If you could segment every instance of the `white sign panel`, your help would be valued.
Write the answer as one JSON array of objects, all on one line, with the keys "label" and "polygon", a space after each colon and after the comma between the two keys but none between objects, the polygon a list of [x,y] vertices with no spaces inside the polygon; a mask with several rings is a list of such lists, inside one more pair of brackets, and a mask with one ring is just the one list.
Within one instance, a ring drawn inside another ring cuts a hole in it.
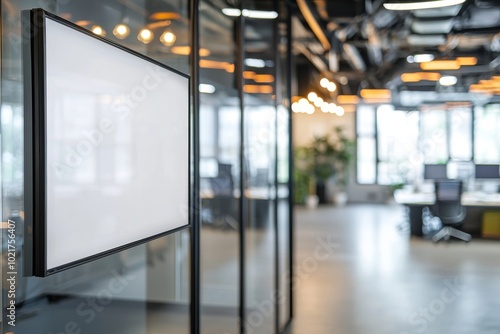
[{"label": "white sign panel", "polygon": [[[37,76],[45,86],[44,106],[38,105],[35,98],[33,112],[42,112],[45,117],[37,122],[34,115],[33,128],[41,127],[39,135],[44,137],[44,153],[33,157],[35,209],[33,215],[33,232],[44,236],[34,235],[34,259],[45,260],[41,274],[40,264],[35,264],[35,275],[45,275],[139,243],[189,225],[189,77],[134,52],[86,33],[81,29],[43,11],[43,24],[45,35],[44,71],[36,68],[37,59],[32,59],[33,72],[32,84],[36,85]],[[37,215],[37,186],[41,181],[43,185],[38,188],[44,192],[40,199],[44,205],[39,210],[44,211],[44,218]],[[36,253],[44,251],[43,257]],[[37,179],[37,170],[42,171]],[[38,150],[35,142],[33,151]],[[33,131],[35,141],[38,135]],[[38,38],[34,32],[32,38]]]}]

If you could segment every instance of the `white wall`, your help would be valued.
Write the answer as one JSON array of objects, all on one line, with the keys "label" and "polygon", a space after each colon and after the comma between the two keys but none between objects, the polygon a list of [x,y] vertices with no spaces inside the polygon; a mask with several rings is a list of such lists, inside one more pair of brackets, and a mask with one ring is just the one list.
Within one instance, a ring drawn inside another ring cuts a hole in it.
[{"label": "white wall", "polygon": [[350,138],[355,139],[355,112],[347,112],[342,116],[340,117],[334,114],[320,112],[316,112],[311,115],[299,113],[293,113],[293,136],[294,146],[304,146],[310,144],[314,137],[324,135],[328,132],[332,132],[334,127],[341,126],[345,129],[345,132]]}]

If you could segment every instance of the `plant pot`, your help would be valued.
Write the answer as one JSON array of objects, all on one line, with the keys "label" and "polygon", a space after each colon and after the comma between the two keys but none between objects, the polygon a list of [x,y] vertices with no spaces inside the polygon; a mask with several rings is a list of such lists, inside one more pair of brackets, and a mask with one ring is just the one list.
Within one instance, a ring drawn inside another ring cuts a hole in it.
[{"label": "plant pot", "polygon": [[313,209],[317,207],[319,202],[319,197],[316,195],[308,195],[306,199],[306,207],[309,209]]},{"label": "plant pot", "polygon": [[319,199],[319,204],[324,204],[328,203],[328,202],[326,191],[326,187],[327,188],[324,182],[318,182],[316,185],[316,192],[317,196]]},{"label": "plant pot", "polygon": [[335,192],[333,195],[333,201],[336,206],[344,206],[346,205],[348,200],[348,196],[347,192]]}]

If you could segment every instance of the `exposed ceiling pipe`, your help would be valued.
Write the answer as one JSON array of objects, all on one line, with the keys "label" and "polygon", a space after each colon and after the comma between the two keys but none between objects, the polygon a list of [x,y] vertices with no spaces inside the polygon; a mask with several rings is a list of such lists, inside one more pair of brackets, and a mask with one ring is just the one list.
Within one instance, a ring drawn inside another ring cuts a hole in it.
[{"label": "exposed ceiling pipe", "polygon": [[383,56],[381,46],[381,42],[380,37],[374,25],[371,21],[367,21],[364,26],[364,29],[368,39],[368,54],[372,63],[376,65],[382,64],[383,60]]},{"label": "exposed ceiling pipe", "polygon": [[366,66],[359,52],[356,47],[348,43],[343,43],[342,47],[345,55],[346,55],[347,60],[351,66],[352,67],[356,70],[362,72],[366,71]]},{"label": "exposed ceiling pipe", "polygon": [[302,54],[317,68],[319,72],[325,72],[328,70],[326,65],[321,58],[311,53],[302,43],[298,43],[294,42],[293,44],[293,48]]},{"label": "exposed ceiling pipe", "polygon": [[326,52],[331,49],[331,45],[326,35],[325,30],[321,26],[313,13],[313,5],[307,0],[297,0],[297,4],[304,18],[310,27],[316,37],[322,45]]}]

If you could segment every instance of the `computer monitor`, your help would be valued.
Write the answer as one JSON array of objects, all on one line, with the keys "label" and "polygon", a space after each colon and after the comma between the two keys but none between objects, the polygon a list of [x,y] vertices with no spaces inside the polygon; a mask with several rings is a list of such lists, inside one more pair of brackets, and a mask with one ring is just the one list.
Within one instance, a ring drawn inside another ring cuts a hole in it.
[{"label": "computer monitor", "polygon": [[424,167],[424,179],[429,180],[443,180],[447,179],[447,165],[445,164],[425,164]]},{"label": "computer monitor", "polygon": [[500,165],[496,164],[479,164],[475,166],[475,178],[478,179],[500,179]]}]

